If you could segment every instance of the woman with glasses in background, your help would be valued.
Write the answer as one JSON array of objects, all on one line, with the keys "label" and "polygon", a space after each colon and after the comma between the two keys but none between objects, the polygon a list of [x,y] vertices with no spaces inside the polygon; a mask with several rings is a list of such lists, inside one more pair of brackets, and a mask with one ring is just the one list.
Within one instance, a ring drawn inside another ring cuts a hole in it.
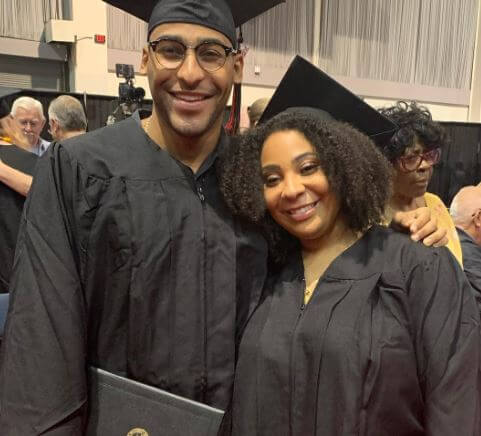
[{"label": "woman with glasses in background", "polygon": [[459,239],[453,222],[447,208],[439,197],[433,194],[426,192],[433,173],[433,168],[440,160],[442,147],[447,141],[446,133],[440,125],[432,120],[431,112],[425,107],[419,106],[414,102],[408,103],[400,100],[395,106],[380,109],[381,113],[395,123],[399,128],[390,141],[384,146],[383,151],[385,155],[392,163],[395,171],[393,182],[393,194],[389,202],[386,217],[389,222],[396,211],[407,211],[426,206],[438,217],[438,226],[447,229],[449,241],[447,246],[462,266],[462,253]]}]

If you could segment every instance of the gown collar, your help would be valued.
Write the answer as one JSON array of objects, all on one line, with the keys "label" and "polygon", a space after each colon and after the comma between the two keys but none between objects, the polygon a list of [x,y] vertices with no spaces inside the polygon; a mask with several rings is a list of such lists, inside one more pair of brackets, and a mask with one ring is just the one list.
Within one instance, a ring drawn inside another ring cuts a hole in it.
[{"label": "gown collar", "polygon": [[[199,168],[199,170],[194,174],[194,178],[197,180],[214,166],[215,162],[219,155],[220,150],[227,146],[229,139],[224,130],[225,129],[221,129],[221,133],[217,144],[213,151],[209,154]],[[167,152],[159,147],[145,132],[141,124],[141,120],[151,115],[151,113],[145,110],[140,111],[136,110],[130,118],[131,122],[135,122],[137,126],[143,133],[149,144],[154,146],[171,157],[174,160],[182,167],[191,171],[189,167],[176,159]]]},{"label": "gown collar", "polygon": [[[354,280],[367,278],[379,272],[379,263],[375,259],[381,259],[383,247],[388,235],[392,230],[376,225],[368,229],[364,235],[335,259],[329,266],[322,277],[329,279],[342,280]],[[281,281],[289,281],[293,279],[304,280],[304,269],[300,249],[289,256],[289,260],[282,270],[280,275]]]}]

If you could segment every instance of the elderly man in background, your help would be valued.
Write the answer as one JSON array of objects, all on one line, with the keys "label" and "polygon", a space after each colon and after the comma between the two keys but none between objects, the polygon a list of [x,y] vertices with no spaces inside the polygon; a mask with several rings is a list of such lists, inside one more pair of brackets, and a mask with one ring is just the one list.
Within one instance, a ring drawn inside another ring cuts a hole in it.
[{"label": "elderly man in background", "polygon": [[463,256],[464,270],[469,281],[475,292],[479,307],[481,308],[481,185],[476,186],[467,186],[462,188],[453,199],[450,208],[450,212],[457,230],[461,244]]},{"label": "elderly man in background", "polygon": [[83,134],[86,132],[87,126],[87,120],[85,112],[82,105],[79,100],[74,97],[67,95],[61,95],[51,102],[48,109],[49,125],[49,131],[54,141],[59,141]]},{"label": "elderly man in background", "polygon": [[22,133],[20,127],[10,115],[10,108],[9,103],[19,91],[11,88],[0,87],[0,230],[0,340],[3,330],[3,325],[8,304],[8,293],[10,289],[10,281],[17,239],[25,197],[32,182],[32,176],[38,157],[22,148],[26,146],[26,139]]},{"label": "elderly man in background", "polygon": [[[24,197],[27,196],[32,183],[32,172],[38,157],[31,154],[29,139],[24,133],[23,127],[13,118],[10,103],[18,94],[21,90],[5,87],[0,87],[0,192],[4,189],[10,189]],[[2,199],[0,207],[0,215],[3,210],[8,210],[7,202]],[[9,233],[5,226],[0,226],[4,234]],[[12,240],[16,240],[16,231],[9,234],[13,235]],[[7,147],[11,145],[15,145],[12,147]]]},{"label": "elderly man in background", "polygon": [[23,96],[16,99],[12,105],[11,114],[20,125],[29,145],[28,151],[40,156],[46,151],[50,143],[39,136],[42,131],[46,121],[43,110],[42,104],[37,100],[27,96]]}]

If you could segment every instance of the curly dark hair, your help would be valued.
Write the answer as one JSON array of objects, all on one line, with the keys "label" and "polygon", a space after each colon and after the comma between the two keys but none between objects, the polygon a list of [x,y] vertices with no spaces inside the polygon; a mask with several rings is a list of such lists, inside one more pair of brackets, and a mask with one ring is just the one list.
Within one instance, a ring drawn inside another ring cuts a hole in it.
[{"label": "curly dark hair", "polygon": [[283,261],[292,245],[299,243],[277,224],[266,211],[263,193],[263,181],[260,160],[263,145],[267,138],[275,132],[293,130],[302,134],[314,147],[318,155],[321,167],[327,178],[331,189],[340,200],[340,209],[346,218],[350,228],[355,231],[364,231],[372,225],[382,221],[385,206],[391,192],[392,167],[382,154],[369,138],[349,125],[335,121],[327,121],[303,114],[282,113],[265,124],[250,131],[235,141],[225,151],[220,161],[220,188],[227,204],[233,214],[261,227],[268,241],[271,253],[276,261]]},{"label": "curly dark hair", "polygon": [[398,130],[392,137],[390,141],[383,146],[383,151],[386,157],[392,162],[403,154],[406,148],[413,146],[416,140],[420,141],[424,147],[428,150],[444,146],[448,141],[447,135],[441,125],[433,121],[429,109],[423,106],[419,106],[414,102],[398,101],[395,106],[379,109],[379,112],[391,120],[398,126]]}]

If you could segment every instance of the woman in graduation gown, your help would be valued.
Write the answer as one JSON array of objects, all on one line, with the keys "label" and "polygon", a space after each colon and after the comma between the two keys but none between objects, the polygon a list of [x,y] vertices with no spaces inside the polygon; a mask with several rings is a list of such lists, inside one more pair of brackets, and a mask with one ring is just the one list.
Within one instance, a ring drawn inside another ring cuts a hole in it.
[{"label": "woman in graduation gown", "polygon": [[234,146],[225,164],[224,194],[235,213],[263,227],[268,238],[273,262],[261,302],[247,324],[240,346],[235,381],[232,411],[233,436],[273,435],[278,436],[410,435],[481,435],[480,408],[480,334],[479,317],[472,292],[457,262],[446,248],[429,248],[378,224],[382,222],[384,208],[390,194],[390,166],[370,140],[350,126],[334,121],[325,121],[309,112],[295,111],[278,115],[245,136],[238,146]]}]

